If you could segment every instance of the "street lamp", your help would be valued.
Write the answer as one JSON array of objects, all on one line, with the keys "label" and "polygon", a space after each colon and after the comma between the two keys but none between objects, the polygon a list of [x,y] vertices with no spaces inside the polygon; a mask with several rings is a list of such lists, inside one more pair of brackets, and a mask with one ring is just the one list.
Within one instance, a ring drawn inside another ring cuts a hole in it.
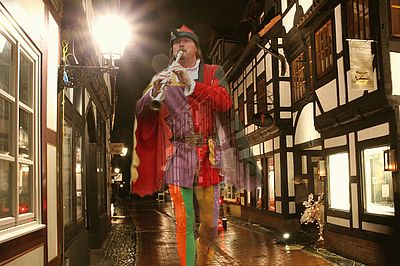
[{"label": "street lamp", "polygon": [[95,22],[93,32],[95,37],[101,48],[102,53],[105,60],[113,65],[114,60],[119,59],[122,57],[125,47],[130,39],[131,36],[129,24],[122,18],[113,14],[112,14],[101,17]]},{"label": "street lamp", "polygon": [[73,88],[82,85],[92,80],[96,80],[99,76],[102,77],[106,72],[114,76],[118,68],[114,66],[114,61],[122,57],[125,47],[130,39],[131,33],[129,24],[120,17],[116,15],[107,15],[99,18],[93,25],[93,36],[101,50],[102,56],[102,60],[101,65],[80,65],[75,55],[74,44],[73,42],[71,46],[67,40],[62,40],[62,62],[59,71],[62,88]]}]

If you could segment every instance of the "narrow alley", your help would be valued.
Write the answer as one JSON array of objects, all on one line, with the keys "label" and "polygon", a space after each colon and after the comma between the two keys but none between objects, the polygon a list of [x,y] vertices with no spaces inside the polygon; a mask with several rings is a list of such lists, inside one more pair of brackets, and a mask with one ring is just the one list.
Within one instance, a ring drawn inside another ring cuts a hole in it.
[{"label": "narrow alley", "polygon": [[[159,203],[155,199],[131,200],[117,204],[109,238],[105,242],[102,249],[91,250],[91,266],[121,265],[154,266],[158,265],[179,266],[179,261],[176,249],[175,228],[171,202]],[[305,265],[338,265],[349,266],[362,264],[339,256],[329,252],[323,248],[323,243],[314,244],[294,243],[285,244],[278,233],[256,224],[250,224],[246,221],[227,215],[227,230],[219,229],[219,237],[214,244],[216,252],[211,265],[294,265],[298,266]]]}]

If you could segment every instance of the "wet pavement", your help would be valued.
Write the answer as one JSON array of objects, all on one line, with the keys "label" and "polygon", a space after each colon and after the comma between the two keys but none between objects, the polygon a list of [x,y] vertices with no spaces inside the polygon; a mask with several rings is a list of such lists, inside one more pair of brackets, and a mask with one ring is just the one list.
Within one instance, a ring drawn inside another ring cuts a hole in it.
[{"label": "wet pavement", "polygon": [[[91,266],[104,266],[113,265],[118,266],[127,265],[146,266],[155,265],[179,266],[179,261],[176,246],[174,217],[171,202],[159,203],[155,199],[129,200],[116,206],[116,215],[112,220],[112,227],[109,236],[101,249],[91,250]],[[219,229],[219,236],[213,244],[216,252],[213,260],[210,265],[294,265],[298,266],[307,265],[319,266],[324,265],[361,266],[361,264],[329,252],[323,248],[323,242],[314,243],[297,243],[291,242],[284,243],[280,235],[257,224],[250,224],[246,221],[227,215],[227,230]]]}]

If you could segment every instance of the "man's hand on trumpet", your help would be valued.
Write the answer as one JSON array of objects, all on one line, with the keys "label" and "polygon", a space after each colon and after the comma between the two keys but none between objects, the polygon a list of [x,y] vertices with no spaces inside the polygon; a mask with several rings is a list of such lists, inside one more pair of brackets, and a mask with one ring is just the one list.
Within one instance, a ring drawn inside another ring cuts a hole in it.
[{"label": "man's hand on trumpet", "polygon": [[183,67],[177,62],[173,62],[170,67],[170,71],[174,73],[182,84],[186,86],[190,86],[191,84],[191,80],[188,74],[186,69]]},{"label": "man's hand on trumpet", "polygon": [[153,84],[152,95],[154,97],[156,97],[160,92],[162,85],[163,84],[169,85],[170,81],[170,73],[169,69],[166,69],[154,76],[152,81],[150,82]]}]

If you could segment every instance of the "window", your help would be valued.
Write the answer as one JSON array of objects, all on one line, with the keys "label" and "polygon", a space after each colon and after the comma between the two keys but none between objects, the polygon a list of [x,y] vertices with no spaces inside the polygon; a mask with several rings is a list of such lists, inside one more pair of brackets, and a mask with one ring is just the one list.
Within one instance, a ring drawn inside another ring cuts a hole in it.
[{"label": "window", "polygon": [[331,70],[333,69],[333,60],[332,27],[332,23],[330,19],[329,21],[322,26],[315,34],[315,38],[316,60],[316,65],[317,77],[320,78]]},{"label": "window", "polygon": [[269,157],[267,158],[268,184],[268,210],[273,211],[275,211],[275,181],[274,166],[274,162],[273,157]]},{"label": "window", "polygon": [[39,111],[39,64],[40,60],[38,51],[28,44],[22,36],[13,36],[0,32],[0,230],[31,222],[38,221],[40,209],[39,176],[39,130],[40,126]]},{"label": "window", "polygon": [[335,209],[349,211],[350,207],[349,196],[349,166],[348,153],[337,153],[339,154],[328,155],[328,183],[329,203],[329,207]]},{"label": "window", "polygon": [[239,118],[239,122],[242,124],[240,125],[245,125],[245,121],[244,106],[244,94],[242,93],[238,98],[238,106]]},{"label": "window", "polygon": [[266,111],[267,109],[267,94],[266,89],[265,72],[262,72],[257,78],[257,85],[256,89],[257,99],[257,112]]},{"label": "window", "polygon": [[294,59],[291,65],[292,87],[292,101],[293,103],[298,101],[302,99],[306,96],[306,63],[304,53],[302,53],[295,59]]},{"label": "window", "polygon": [[83,168],[84,164],[83,148],[84,146],[83,137],[84,127],[83,118],[80,113],[80,107],[84,99],[82,94],[83,88],[73,88],[72,92],[73,98],[73,102],[68,100],[65,103],[63,112],[65,117],[63,125],[62,150],[62,185],[63,207],[63,214],[64,236],[65,245],[69,245],[77,234],[83,229],[87,218],[85,215],[86,207],[86,198],[84,178],[85,177]]},{"label": "window", "polygon": [[72,127],[69,123],[65,122],[64,124],[63,143],[62,169],[63,185],[63,211],[64,225],[70,224],[72,221],[72,179],[73,172],[72,169],[73,164],[72,159]]},{"label": "window", "polygon": [[392,35],[396,37],[400,37],[400,0],[391,0],[391,15],[392,31]]},{"label": "window", "polygon": [[254,86],[252,83],[246,90],[246,95],[247,113],[247,122],[251,125],[252,117],[254,114]]},{"label": "window", "polygon": [[347,12],[348,34],[349,39],[370,39],[370,17],[368,0],[347,0]]},{"label": "window", "polygon": [[75,162],[76,168],[75,172],[76,184],[76,213],[77,219],[82,219],[83,217],[82,195],[82,164],[82,138],[81,134],[77,132],[75,135]]},{"label": "window", "polygon": [[385,171],[383,165],[384,165],[383,156],[384,151],[390,147],[377,147],[363,150],[363,173],[364,181],[363,179],[364,193],[364,210],[369,213],[377,214],[394,215],[394,207],[393,188],[392,173]]}]

